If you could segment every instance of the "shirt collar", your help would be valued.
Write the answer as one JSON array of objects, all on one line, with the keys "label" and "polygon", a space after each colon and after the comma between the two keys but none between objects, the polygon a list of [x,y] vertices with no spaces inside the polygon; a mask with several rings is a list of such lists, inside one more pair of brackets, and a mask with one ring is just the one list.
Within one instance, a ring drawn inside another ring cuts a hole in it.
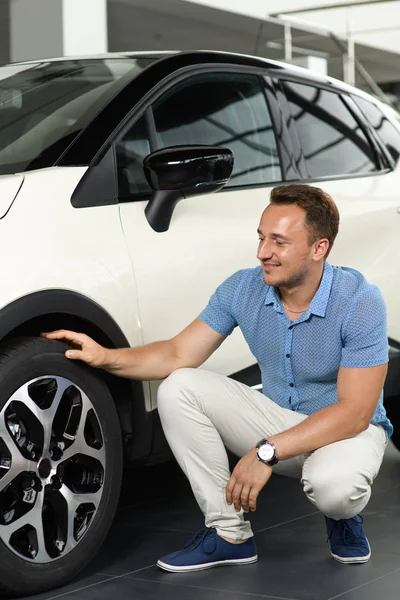
[{"label": "shirt collar", "polygon": [[279,312],[284,312],[281,304],[279,295],[276,288],[273,286],[267,286],[267,290],[265,298],[265,304],[268,305],[273,304],[276,311]]},{"label": "shirt collar", "polygon": [[[333,267],[325,260],[323,275],[318,289],[313,298],[309,307],[304,315],[309,314],[315,314],[313,315],[324,317],[326,313],[326,310],[332,286],[333,276]],[[265,305],[273,304],[276,311],[282,313],[284,312],[277,289],[273,286],[268,286],[265,298]]]}]

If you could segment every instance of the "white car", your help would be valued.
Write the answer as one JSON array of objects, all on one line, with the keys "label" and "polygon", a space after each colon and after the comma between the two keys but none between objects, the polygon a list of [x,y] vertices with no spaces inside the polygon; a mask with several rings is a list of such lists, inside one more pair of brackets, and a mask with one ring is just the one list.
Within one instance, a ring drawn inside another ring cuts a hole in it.
[{"label": "white car", "polygon": [[[215,52],[161,53],[157,52],[56,59],[13,64],[0,68],[0,338],[0,590],[6,594],[27,595],[64,584],[88,563],[108,532],[117,504],[122,474],[123,453],[127,461],[154,462],[168,453],[155,408],[158,382],[140,383],[116,378],[64,359],[65,345],[39,337],[40,332],[63,328],[85,332],[107,347],[136,346],[175,335],[200,313],[217,285],[238,269],[256,266],[257,226],[272,187],[285,182],[314,182],[332,195],[340,210],[342,224],[329,261],[356,268],[381,289],[387,304],[392,358],[386,397],[397,394],[400,288],[399,254],[400,202],[400,125],[396,113],[375,99],[340,82],[298,68],[254,57]],[[236,330],[204,366],[256,386],[260,381],[259,370],[240,332]]]}]

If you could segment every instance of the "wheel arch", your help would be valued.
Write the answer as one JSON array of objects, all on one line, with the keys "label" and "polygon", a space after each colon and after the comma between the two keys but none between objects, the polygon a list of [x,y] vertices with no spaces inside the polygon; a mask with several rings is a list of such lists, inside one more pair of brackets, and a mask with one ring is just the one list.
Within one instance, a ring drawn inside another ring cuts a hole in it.
[{"label": "wheel arch", "polygon": [[[16,337],[25,336],[39,336],[41,332],[61,328],[79,331],[88,335],[104,346],[111,348],[126,347],[130,346],[126,337],[112,316],[94,301],[75,291],[60,289],[49,289],[30,293],[17,299],[0,309],[0,342]],[[109,388],[117,409],[123,435],[125,456],[129,460],[143,459],[151,453],[153,443],[154,415],[146,410],[142,382],[119,378],[100,370],[99,372]]]}]

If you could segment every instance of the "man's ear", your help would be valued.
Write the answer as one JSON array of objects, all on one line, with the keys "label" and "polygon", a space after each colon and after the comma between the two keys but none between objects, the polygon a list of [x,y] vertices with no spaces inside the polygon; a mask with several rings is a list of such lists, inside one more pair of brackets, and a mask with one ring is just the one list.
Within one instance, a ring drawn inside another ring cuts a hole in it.
[{"label": "man's ear", "polygon": [[329,240],[325,238],[323,238],[314,243],[314,253],[313,258],[315,261],[319,261],[324,259],[329,249],[330,243],[329,245]]}]

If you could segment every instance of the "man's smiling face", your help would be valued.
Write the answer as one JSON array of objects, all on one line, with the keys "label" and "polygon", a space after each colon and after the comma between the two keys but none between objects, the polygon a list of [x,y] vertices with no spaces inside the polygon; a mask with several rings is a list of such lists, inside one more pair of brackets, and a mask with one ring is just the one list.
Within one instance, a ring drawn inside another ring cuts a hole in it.
[{"label": "man's smiling face", "polygon": [[306,212],[295,204],[284,205],[276,204],[270,204],[262,214],[258,230],[259,238],[259,243],[257,255],[264,272],[264,280],[266,284],[279,287],[293,287],[301,284],[306,278],[313,263],[314,243],[310,244],[311,233],[306,224]]}]

